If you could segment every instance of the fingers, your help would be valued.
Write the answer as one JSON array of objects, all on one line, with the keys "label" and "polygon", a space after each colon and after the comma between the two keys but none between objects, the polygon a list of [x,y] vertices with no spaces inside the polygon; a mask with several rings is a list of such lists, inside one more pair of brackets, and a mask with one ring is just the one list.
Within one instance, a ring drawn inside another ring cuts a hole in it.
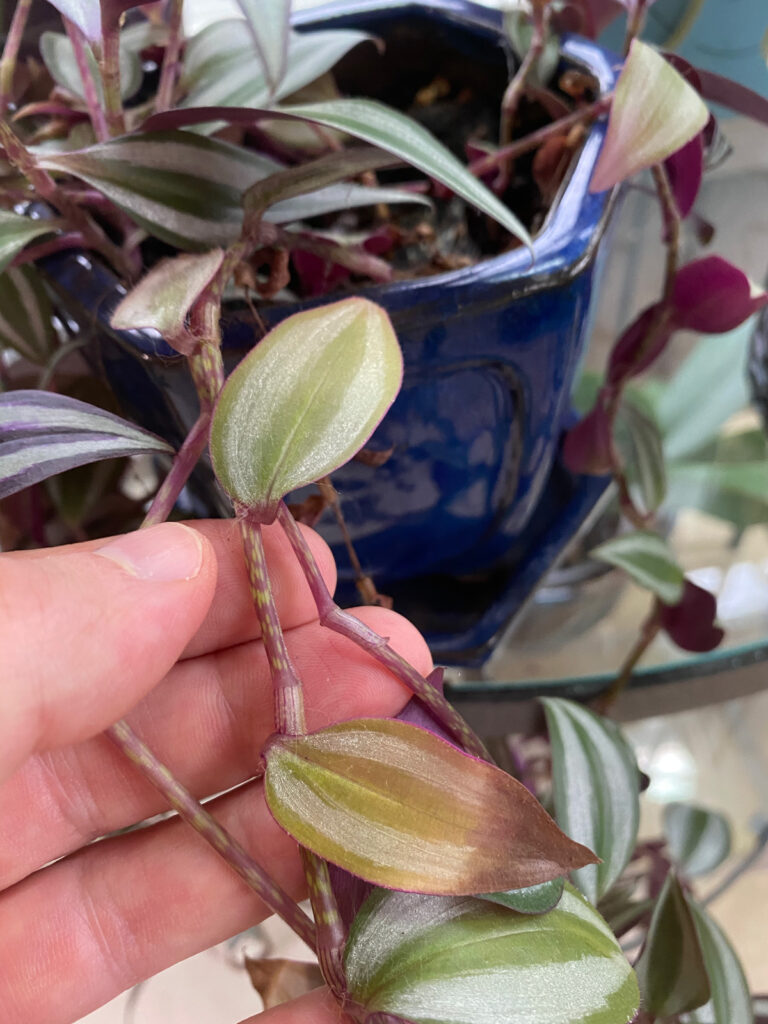
[{"label": "fingers", "polygon": [[210,544],[200,533],[179,524],[165,524],[109,541],[96,550],[68,552],[66,548],[34,560],[4,559],[0,571],[0,654],[2,658],[3,708],[0,717],[0,779],[5,778],[28,754],[90,737],[120,717],[162,679],[198,630],[214,596],[217,563]]},{"label": "fingers", "polygon": [[[172,821],[94,845],[29,877],[0,896],[0,1023],[67,1024],[150,975],[260,921],[269,911],[225,864],[184,822]],[[267,810],[259,783],[252,783],[214,802],[212,812],[295,899],[304,896],[303,872],[295,843],[277,826]]]},{"label": "fingers", "polygon": [[351,1019],[342,1013],[338,1004],[333,998],[327,988],[321,987],[299,998],[242,1021],[241,1024],[346,1024]]},{"label": "fingers", "polygon": [[[253,776],[258,768],[262,745],[273,729],[273,700],[262,643],[253,642],[179,663],[168,676],[127,718],[148,745],[198,797],[225,790]],[[0,846],[0,888],[9,885],[53,859],[73,851],[94,838],[145,818],[166,807],[160,795],[104,736],[96,737],[72,747],[32,757],[0,790],[0,822],[13,843]],[[410,696],[397,680],[356,645],[314,622],[287,633],[288,647],[304,684],[309,729],[315,729],[350,716],[395,714]],[[420,670],[427,673],[432,665],[427,647],[415,629],[403,618],[379,608],[362,608],[355,613],[376,631],[390,636],[393,647]],[[40,809],[40,813],[29,815],[30,805]]]}]

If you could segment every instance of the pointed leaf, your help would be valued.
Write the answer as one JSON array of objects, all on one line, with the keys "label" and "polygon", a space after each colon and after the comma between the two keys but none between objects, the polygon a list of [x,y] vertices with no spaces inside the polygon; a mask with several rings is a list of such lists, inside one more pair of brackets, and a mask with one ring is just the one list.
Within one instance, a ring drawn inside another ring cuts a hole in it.
[{"label": "pointed leaf", "polygon": [[704,128],[709,118],[707,107],[696,92],[674,68],[653,48],[635,39],[617,83],[611,108],[605,141],[590,186],[590,191],[598,192],[609,188],[639,171],[664,160],[680,149]]},{"label": "pointed leaf", "polygon": [[146,453],[169,453],[174,450],[165,442],[150,433],[98,408],[65,396],[42,391],[20,391],[0,394],[0,499],[67,469],[108,458]]},{"label": "pointed leaf", "polygon": [[704,146],[702,133],[698,133],[693,139],[667,158],[664,164],[678,211],[684,219],[692,210],[700,189],[703,177],[704,161]]},{"label": "pointed leaf", "polygon": [[[181,249],[206,250],[215,245],[227,246],[239,237],[243,215],[242,194],[257,181],[284,169],[276,161],[246,149],[186,132],[163,132],[126,136],[73,152],[38,153],[38,164],[45,169],[69,173],[93,185],[157,237]],[[384,202],[424,202],[420,198],[396,189],[370,189],[353,183],[321,189],[306,196],[278,204],[264,216],[269,221],[284,223],[336,210]]]},{"label": "pointed leaf", "polygon": [[672,295],[673,315],[677,326],[704,333],[720,334],[733,330],[768,302],[768,294],[759,289],[753,289],[749,280],[743,272],[719,256],[710,256],[686,264],[676,273]]},{"label": "pointed leaf", "polygon": [[284,74],[287,60],[291,4],[291,0],[237,0],[238,5],[243,13],[249,30],[252,36],[270,87],[270,93],[274,93]]},{"label": "pointed leaf", "polygon": [[207,253],[198,255],[182,255],[161,261],[121,300],[111,317],[110,323],[113,328],[123,330],[151,328],[159,332],[166,341],[179,352],[190,354],[194,349],[196,341],[187,328],[186,321],[190,309],[215,276],[222,264],[225,254],[223,249],[214,249]]},{"label": "pointed leaf", "polygon": [[753,1024],[754,1018],[750,995],[743,969],[735,952],[721,929],[699,904],[689,898],[703,953],[712,993],[711,1000],[705,1005],[682,1018],[688,1024]]},{"label": "pointed leaf", "polygon": [[607,376],[607,384],[618,385],[641,373],[651,365],[667,345],[675,329],[675,325],[671,309],[661,303],[656,303],[642,311],[624,331],[611,351]]},{"label": "pointed leaf", "polygon": [[672,803],[664,808],[664,831],[669,852],[682,874],[688,877],[694,877],[714,870],[728,857],[731,847],[731,831],[729,823],[723,815],[690,804]]},{"label": "pointed leaf", "polygon": [[679,882],[674,874],[669,873],[655,905],[644,947],[636,966],[637,975],[644,1007],[653,1014],[664,1018],[701,1007],[710,997],[710,987],[701,945],[693,916]]},{"label": "pointed leaf", "polygon": [[[240,19],[224,19],[205,28],[188,42],[185,56],[183,82],[189,91],[181,104],[185,107],[262,107],[270,101],[269,83],[259,60],[255,45]],[[343,56],[356,46],[373,38],[366,33],[350,29],[333,29],[290,34],[286,70],[273,98],[277,100],[294,94],[328,73]],[[216,129],[218,119],[215,115],[203,129],[207,132]]]},{"label": "pointed leaf", "polygon": [[288,317],[259,342],[229,377],[214,414],[209,444],[216,476],[235,503],[270,521],[284,494],[331,473],[364,445],[398,393],[402,377],[402,355],[386,311],[367,300],[352,298]]},{"label": "pointed leaf", "polygon": [[563,446],[563,460],[567,468],[574,473],[593,475],[606,475],[612,470],[612,431],[611,420],[607,409],[604,395],[600,393],[594,408],[588,413],[566,434]]},{"label": "pointed leaf", "polygon": [[534,886],[494,893],[478,894],[477,898],[491,902],[523,914],[541,914],[549,912],[558,904],[562,896],[565,884],[565,878],[557,878]]},{"label": "pointed leaf", "polygon": [[101,10],[99,0],[48,0],[52,5],[65,17],[74,23],[86,37],[89,41],[94,42],[101,38]]},{"label": "pointed leaf", "polygon": [[582,868],[573,875],[577,885],[593,904],[608,891],[621,874],[629,860],[635,847],[639,820],[639,774],[633,754],[616,726],[577,704],[560,698],[543,699],[552,752],[552,770],[556,821],[570,837],[594,850],[603,862]]},{"label": "pointed leaf", "polygon": [[641,586],[650,590],[666,604],[675,605],[683,596],[684,576],[682,570],[676,562],[667,544],[654,532],[638,531],[614,538],[592,550],[589,556],[623,569]]},{"label": "pointed leaf", "polygon": [[527,246],[532,244],[528,233],[513,213],[439,142],[433,135],[406,115],[375,101],[364,99],[338,99],[331,101],[285,107],[278,110],[240,109],[228,107],[204,107],[195,109],[171,111],[155,115],[146,122],[145,128],[154,131],[219,120],[234,124],[247,124],[278,118],[305,120],[344,132],[390,153],[446,186],[466,201],[493,218]]},{"label": "pointed leaf", "polygon": [[6,270],[0,277],[0,347],[8,346],[33,363],[44,367],[57,345],[57,339],[53,324],[53,310],[39,273],[33,265],[27,265]]},{"label": "pointed leaf", "polygon": [[0,210],[0,273],[6,268],[17,254],[21,252],[28,243],[39,236],[53,232],[53,227],[50,221],[35,220],[9,211]]},{"label": "pointed leaf", "polygon": [[616,422],[617,441],[626,475],[632,489],[638,491],[640,508],[647,512],[656,511],[663,501],[666,493],[666,474],[664,458],[663,442],[660,429],[654,418],[643,409],[625,393]]},{"label": "pointed leaf", "polygon": [[625,1024],[633,1018],[640,1000],[634,974],[603,920],[570,885],[556,909],[542,916],[525,916],[475,898],[445,898],[376,890],[363,907],[352,928],[345,951],[345,968],[350,995],[370,1012],[394,1014],[422,1024]]},{"label": "pointed leaf", "polygon": [[423,892],[457,895],[504,890],[539,884],[595,859],[589,850],[568,840],[527,789],[500,769],[465,754],[426,730],[395,720],[362,719],[344,722],[303,737],[281,736],[274,738],[266,751],[265,795],[272,815],[297,841],[332,862],[377,885]]}]

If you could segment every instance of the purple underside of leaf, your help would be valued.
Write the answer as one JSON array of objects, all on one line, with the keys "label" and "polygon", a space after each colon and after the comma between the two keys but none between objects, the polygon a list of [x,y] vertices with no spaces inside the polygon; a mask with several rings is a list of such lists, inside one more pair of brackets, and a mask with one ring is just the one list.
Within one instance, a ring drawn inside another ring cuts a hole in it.
[{"label": "purple underside of leaf", "polygon": [[659,620],[662,627],[676,644],[683,649],[695,653],[705,653],[717,647],[724,637],[724,631],[715,624],[717,608],[715,597],[708,591],[686,579],[682,598],[675,606],[661,605]]},{"label": "purple underside of leaf", "polygon": [[703,176],[703,138],[701,132],[688,143],[669,157],[665,162],[668,178],[679,213],[684,219],[691,212],[700,188]]},{"label": "purple underside of leaf", "polygon": [[612,439],[612,429],[610,419],[601,397],[594,409],[566,434],[563,449],[563,460],[567,468],[574,473],[592,475],[605,475],[610,472],[612,463],[611,453]]},{"label": "purple underside of leaf", "polygon": [[0,442],[0,499],[64,471],[97,461],[112,458],[158,452],[156,447],[108,434],[79,432],[61,433],[51,436],[17,438]]},{"label": "purple underside of leaf", "polygon": [[768,98],[731,79],[711,71],[699,68],[694,68],[700,83],[700,93],[708,100],[725,106],[735,112],[746,116],[768,126]]},{"label": "purple underside of leaf", "polygon": [[[662,303],[656,303],[642,312],[624,332],[612,350],[607,375],[608,384],[617,385],[647,369],[667,345],[675,327],[670,316],[663,317]],[[653,338],[649,337],[652,330]]]},{"label": "purple underside of leaf", "polygon": [[680,269],[675,278],[672,301],[676,326],[705,333],[720,334],[734,329],[768,301],[768,294],[751,295],[750,281],[743,272],[719,256],[710,256],[690,263]]}]

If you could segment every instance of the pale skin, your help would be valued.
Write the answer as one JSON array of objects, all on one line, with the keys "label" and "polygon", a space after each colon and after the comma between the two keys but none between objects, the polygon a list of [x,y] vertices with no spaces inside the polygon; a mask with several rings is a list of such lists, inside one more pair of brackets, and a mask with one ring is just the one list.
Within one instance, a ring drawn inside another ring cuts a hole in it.
[{"label": "pale skin", "polygon": [[[69,1024],[139,981],[262,920],[269,912],[204,842],[184,824],[174,820],[88,846],[92,840],[164,810],[163,799],[101,732],[122,716],[197,797],[244,783],[245,787],[210,804],[214,814],[295,899],[303,898],[306,890],[297,847],[270,819],[257,779],[260,749],[273,728],[271,687],[248,587],[237,525],[230,521],[153,527],[107,548],[108,540],[0,557],[0,1024]],[[264,538],[277,603],[290,652],[304,681],[309,729],[355,716],[395,714],[409,698],[403,686],[352,642],[319,626],[310,594],[281,530],[269,527]],[[354,613],[384,636],[423,673],[432,665],[421,636],[403,618],[379,608],[360,608]],[[254,1018],[265,1024],[339,1024],[342,1014],[323,989]],[[329,551],[317,535],[308,530],[311,546],[331,587],[336,573]]]}]

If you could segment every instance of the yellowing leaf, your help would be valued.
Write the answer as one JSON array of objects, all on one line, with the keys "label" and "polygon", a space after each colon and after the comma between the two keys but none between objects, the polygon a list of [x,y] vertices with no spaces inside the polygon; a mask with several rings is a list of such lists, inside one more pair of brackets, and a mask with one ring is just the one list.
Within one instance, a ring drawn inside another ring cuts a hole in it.
[{"label": "yellowing leaf", "polygon": [[612,104],[605,141],[590,186],[590,191],[599,192],[609,188],[639,171],[662,161],[681,148],[704,128],[709,118],[707,107],[694,88],[652,47],[635,39],[617,83]]},{"label": "yellowing leaf", "polygon": [[320,856],[375,884],[409,891],[456,895],[494,892],[537,885],[597,859],[588,849],[568,839],[524,786],[500,769],[465,754],[428,731],[400,721],[385,719],[359,719],[338,724],[303,737],[285,736],[275,737],[266,753],[265,794],[271,813],[285,830]]},{"label": "yellowing leaf", "polygon": [[186,326],[186,319],[191,307],[216,275],[224,258],[224,251],[219,248],[203,254],[184,254],[161,261],[123,298],[116,308],[110,320],[112,328],[128,330],[150,328],[158,331],[172,347],[185,354],[191,353],[195,343]]},{"label": "yellowing leaf", "polygon": [[387,313],[370,301],[354,298],[293,315],[282,322],[260,341],[230,376],[222,392],[212,423],[210,449],[215,473],[234,502],[266,523],[272,520],[285,493],[325,476],[352,457],[366,442],[398,392],[402,376],[402,356]]}]

